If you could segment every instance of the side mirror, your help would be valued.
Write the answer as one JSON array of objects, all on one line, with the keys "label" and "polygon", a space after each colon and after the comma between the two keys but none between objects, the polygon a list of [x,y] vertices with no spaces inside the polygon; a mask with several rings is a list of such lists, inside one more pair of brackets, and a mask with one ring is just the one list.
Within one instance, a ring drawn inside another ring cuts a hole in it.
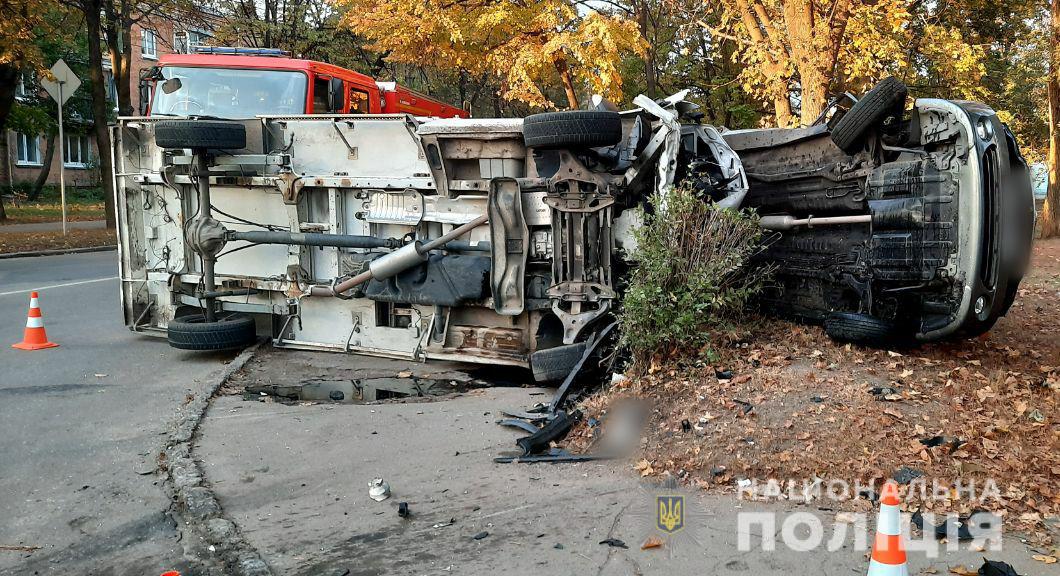
[{"label": "side mirror", "polygon": [[343,108],[345,95],[344,88],[344,83],[342,79],[336,78],[332,78],[329,82],[328,107],[329,111],[334,112],[341,112]]},{"label": "side mirror", "polygon": [[157,81],[163,79],[160,68],[155,66],[140,72],[139,76],[138,89],[139,94],[138,111],[139,115],[144,116],[148,115],[151,98],[151,94]]}]

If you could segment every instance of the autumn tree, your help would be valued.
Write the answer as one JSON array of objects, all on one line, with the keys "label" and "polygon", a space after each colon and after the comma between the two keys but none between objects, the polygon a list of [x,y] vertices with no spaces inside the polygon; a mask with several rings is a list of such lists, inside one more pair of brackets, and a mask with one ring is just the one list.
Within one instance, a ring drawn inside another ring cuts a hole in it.
[{"label": "autumn tree", "polygon": [[980,64],[982,51],[966,42],[959,28],[940,25],[935,17],[926,17],[924,12],[939,9],[939,4],[900,0],[838,0],[827,2],[812,0],[724,0],[722,25],[708,28],[716,35],[729,38],[741,45],[736,57],[746,66],[740,77],[745,90],[772,103],[777,125],[811,124],[824,110],[831,93],[862,90],[886,75],[926,77],[941,76],[965,86],[977,86],[984,72]]},{"label": "autumn tree", "polygon": [[[0,0],[0,160],[9,157],[8,141],[4,132],[9,127],[9,121],[15,102],[15,92],[19,77],[25,72],[36,72],[43,75],[48,64],[41,46],[43,41],[57,34],[56,24],[61,20],[59,6],[51,0]],[[0,201],[0,220],[6,220],[6,213]]]},{"label": "autumn tree", "polygon": [[564,0],[544,0],[537,2],[521,2],[510,0],[458,0],[450,2],[435,0],[335,0],[346,11],[342,23],[370,41],[369,48],[393,61],[460,70],[472,77],[488,73],[500,78],[502,97],[525,102],[537,107],[554,106],[546,88],[558,82],[570,109],[578,107],[580,94],[588,89],[615,99],[621,98],[622,79],[618,66],[624,54],[643,50],[639,32],[634,22]]}]

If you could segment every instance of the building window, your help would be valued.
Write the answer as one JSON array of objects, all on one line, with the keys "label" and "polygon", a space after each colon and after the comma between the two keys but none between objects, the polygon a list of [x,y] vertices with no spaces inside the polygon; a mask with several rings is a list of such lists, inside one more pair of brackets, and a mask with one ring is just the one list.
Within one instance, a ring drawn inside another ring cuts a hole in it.
[{"label": "building window", "polygon": [[195,53],[197,48],[205,45],[211,37],[207,34],[199,31],[189,30],[185,32],[186,44],[186,53]]},{"label": "building window", "polygon": [[37,166],[41,165],[41,157],[39,143],[39,137],[36,135],[29,135],[21,133],[16,133],[17,151],[17,165],[22,165]]},{"label": "building window", "polygon": [[74,168],[86,168],[90,160],[90,150],[88,137],[85,135],[69,134],[64,136],[65,140],[64,147],[64,166]]},{"label": "building window", "polygon": [[152,30],[142,29],[141,53],[142,57],[150,59],[157,59],[157,34]]}]

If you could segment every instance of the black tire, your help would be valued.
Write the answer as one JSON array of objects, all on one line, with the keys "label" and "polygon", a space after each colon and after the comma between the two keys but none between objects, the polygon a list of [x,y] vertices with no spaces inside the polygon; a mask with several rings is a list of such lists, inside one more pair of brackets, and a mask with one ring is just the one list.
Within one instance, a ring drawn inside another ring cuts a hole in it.
[{"label": "black tire", "polygon": [[[876,347],[881,347],[911,344],[911,335],[902,330],[893,322],[858,313],[837,312],[829,315],[825,321],[825,332],[832,340]],[[902,341],[904,336],[909,336],[906,342]]]},{"label": "black tire", "polygon": [[155,135],[156,143],[159,147],[167,149],[217,149],[226,150],[246,148],[246,126],[240,123],[233,122],[198,120],[176,120],[160,122],[155,125]]},{"label": "black tire", "polygon": [[195,314],[176,318],[169,323],[167,334],[169,343],[172,347],[184,350],[215,351],[239,349],[254,343],[256,339],[255,321],[252,316],[235,313],[220,313],[215,322],[207,322],[202,314]]},{"label": "black tire", "polygon": [[585,352],[586,344],[582,342],[569,345],[564,345],[537,351],[531,354],[530,361],[531,368],[535,381],[541,383],[547,383],[560,381],[566,378]]},{"label": "black tire", "polygon": [[876,128],[887,116],[901,111],[904,106],[908,93],[906,85],[893,77],[888,77],[877,84],[850,108],[848,112],[841,117],[831,132],[831,140],[844,152],[851,155],[855,154],[861,150],[870,131]]},{"label": "black tire", "polygon": [[622,124],[620,115],[616,112],[604,111],[566,111],[560,112],[536,114],[526,117],[523,124],[523,135],[526,146],[538,148],[590,148],[610,146],[622,141]]}]

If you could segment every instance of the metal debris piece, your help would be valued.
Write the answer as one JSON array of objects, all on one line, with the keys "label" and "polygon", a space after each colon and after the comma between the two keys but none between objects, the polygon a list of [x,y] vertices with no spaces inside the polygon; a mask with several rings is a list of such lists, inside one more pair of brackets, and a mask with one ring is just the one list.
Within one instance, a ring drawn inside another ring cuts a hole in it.
[{"label": "metal debris piece", "polygon": [[1020,576],[1019,575],[1012,566],[1004,562],[987,560],[984,557],[984,563],[978,570],[978,575],[981,576]]},{"label": "metal debris piece", "polygon": [[893,479],[901,485],[907,485],[915,479],[923,476],[923,472],[917,469],[909,467],[902,467],[896,471],[892,476]]},{"label": "metal debris piece", "polygon": [[398,508],[398,515],[403,518],[408,518],[410,515],[409,507],[407,502],[400,502]]},{"label": "metal debris piece", "polygon": [[431,526],[433,527],[431,528],[436,529],[450,526],[454,524],[455,524],[455,518],[451,518],[450,521],[437,523]]},{"label": "metal debris piece", "polygon": [[487,531],[482,531],[471,537],[475,540],[481,540],[489,536],[489,532]]},{"label": "metal debris piece", "polygon": [[599,542],[599,544],[619,548],[628,549],[628,545],[623,541],[619,539],[615,538],[609,538]]},{"label": "metal debris piece", "polygon": [[494,458],[494,463],[566,463],[585,462],[603,460],[613,458],[613,456],[604,454],[572,454],[564,450],[558,449],[553,449],[548,454],[528,455],[530,456],[518,455],[512,455],[498,456]]},{"label": "metal debris piece", "polygon": [[378,502],[385,500],[390,497],[391,493],[390,485],[387,482],[380,478],[373,479],[368,485],[369,487],[369,497]]},{"label": "metal debris piece", "polygon": [[577,410],[569,414],[563,411],[556,412],[555,417],[548,422],[540,429],[528,436],[520,438],[515,442],[523,451],[523,457],[544,452],[550,447],[551,442],[562,439],[569,431],[572,426],[582,416]]},{"label": "metal debris piece", "polygon": [[540,429],[532,423],[522,419],[514,418],[500,419],[496,423],[502,426],[513,427],[524,430],[532,434],[537,433]]}]

